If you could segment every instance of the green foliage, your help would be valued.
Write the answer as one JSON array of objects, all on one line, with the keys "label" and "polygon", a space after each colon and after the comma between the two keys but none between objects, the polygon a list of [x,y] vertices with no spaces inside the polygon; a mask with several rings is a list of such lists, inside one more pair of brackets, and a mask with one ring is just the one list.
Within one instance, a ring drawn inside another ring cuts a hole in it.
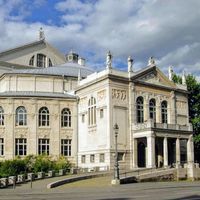
[{"label": "green foliage", "polygon": [[5,177],[15,175],[22,173],[26,171],[26,166],[24,160],[18,158],[13,160],[8,160],[1,162],[0,169],[0,175],[1,177]]},{"label": "green foliage", "polygon": [[44,155],[35,156],[33,155],[29,155],[24,158],[20,158],[20,157],[13,160],[7,160],[0,162],[0,177],[6,177],[21,174],[32,172],[48,172],[49,170],[53,170],[66,169],[66,170],[71,168],[71,163],[63,157],[61,157],[57,160],[52,160],[50,156]]},{"label": "green foliage", "polygon": [[54,169],[54,165],[55,165],[53,161],[51,161],[50,157],[46,155],[40,155],[36,157],[35,162],[34,162],[32,167],[34,172],[48,172],[50,170]]},{"label": "green foliage", "polygon": [[68,160],[67,161],[65,157],[60,157],[55,164],[55,170],[59,171],[57,170],[62,169],[69,170],[71,168],[71,164]]},{"label": "green foliage", "polygon": [[[198,160],[200,156],[199,157],[200,151],[200,84],[193,75],[189,74],[188,76],[187,74],[186,80],[187,88],[189,92],[188,97],[189,110],[190,122],[192,123],[194,131],[194,136],[195,150],[195,154],[196,160]],[[173,81],[176,83],[181,83],[181,77],[175,74],[173,76]]]}]

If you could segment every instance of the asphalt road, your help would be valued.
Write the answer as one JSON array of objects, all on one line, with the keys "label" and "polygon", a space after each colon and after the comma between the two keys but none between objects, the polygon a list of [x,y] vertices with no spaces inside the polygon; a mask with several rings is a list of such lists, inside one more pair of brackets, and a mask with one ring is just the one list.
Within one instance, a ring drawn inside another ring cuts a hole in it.
[{"label": "asphalt road", "polygon": [[177,200],[200,200],[200,181],[194,182],[157,182],[126,184],[128,185],[111,186],[110,183],[108,185],[109,178],[97,178],[93,180],[87,180],[72,184],[68,184],[57,188],[51,189],[46,189],[46,184],[50,182],[50,180],[46,180],[38,181],[33,183],[33,189],[30,188],[30,183],[25,184],[16,187],[16,189],[9,188],[7,189],[0,189],[0,200],[47,200],[61,200],[67,199],[86,200],[109,200],[113,199],[118,200],[141,199],[150,200],[160,200],[164,199]]}]

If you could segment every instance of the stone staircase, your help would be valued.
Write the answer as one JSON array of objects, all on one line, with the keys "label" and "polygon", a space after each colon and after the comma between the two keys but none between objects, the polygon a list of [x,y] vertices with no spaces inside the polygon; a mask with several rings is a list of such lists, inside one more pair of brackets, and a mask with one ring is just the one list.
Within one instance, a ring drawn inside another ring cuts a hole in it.
[{"label": "stone staircase", "polygon": [[177,169],[175,168],[166,169],[162,168],[163,169],[142,169],[126,172],[120,173],[120,182],[121,184],[130,183],[138,182],[151,181],[168,180],[173,180],[176,178],[177,174]]}]

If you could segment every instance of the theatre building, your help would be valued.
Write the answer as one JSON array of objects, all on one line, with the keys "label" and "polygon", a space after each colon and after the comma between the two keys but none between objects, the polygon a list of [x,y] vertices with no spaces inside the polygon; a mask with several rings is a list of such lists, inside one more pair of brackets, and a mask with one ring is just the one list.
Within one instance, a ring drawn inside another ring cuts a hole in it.
[{"label": "theatre building", "polygon": [[183,85],[175,84],[172,80],[172,72],[170,68],[168,77],[160,71],[153,58],[149,59],[147,66],[138,71],[134,69],[133,60],[128,56],[126,71],[121,71],[119,66],[112,66],[112,54],[108,53],[106,59],[106,65],[102,67],[102,71],[97,72],[94,68],[86,66],[84,59],[72,51],[66,55],[53,48],[41,34],[39,40],[25,45],[4,51],[0,53],[0,160],[12,159],[18,156],[22,157],[31,154],[38,155],[44,153],[56,158],[62,155],[81,168],[107,170],[114,168],[115,134],[114,125],[118,124],[118,156],[120,167],[124,169],[166,167],[172,166],[176,167],[184,163],[193,165],[194,160],[192,127],[189,122],[188,107],[188,93],[184,74],[182,78]]}]

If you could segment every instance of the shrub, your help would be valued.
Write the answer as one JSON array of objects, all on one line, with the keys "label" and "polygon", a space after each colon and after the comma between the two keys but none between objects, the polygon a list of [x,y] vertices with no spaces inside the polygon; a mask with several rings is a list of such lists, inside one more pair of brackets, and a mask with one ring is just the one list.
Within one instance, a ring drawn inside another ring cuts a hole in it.
[{"label": "shrub", "polygon": [[69,170],[71,167],[71,163],[64,157],[60,157],[55,163],[55,170],[57,170],[57,171],[61,169]]},{"label": "shrub", "polygon": [[0,170],[0,176],[2,177],[13,176],[24,172],[25,170],[26,172],[26,166],[24,160],[17,158],[18,159],[10,160],[6,160],[2,162],[1,161]]},{"label": "shrub", "polygon": [[50,157],[46,155],[40,155],[38,156],[37,156],[33,165],[33,171],[36,172],[48,172],[48,171],[53,169],[54,167],[54,162],[50,160]]}]

